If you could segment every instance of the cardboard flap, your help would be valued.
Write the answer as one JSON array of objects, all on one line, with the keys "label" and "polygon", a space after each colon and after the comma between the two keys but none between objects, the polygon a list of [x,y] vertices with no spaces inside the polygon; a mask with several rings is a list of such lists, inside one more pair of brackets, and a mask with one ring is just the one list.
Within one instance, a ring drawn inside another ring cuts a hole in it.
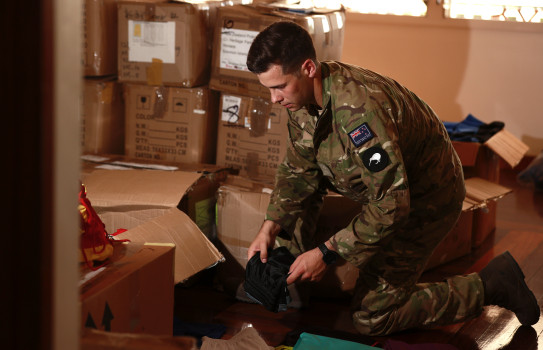
[{"label": "cardboard flap", "polygon": [[504,129],[494,135],[488,140],[484,144],[491,149],[510,165],[511,167],[515,167],[522,159],[526,153],[529,149],[529,146],[527,145],[505,129]]},{"label": "cardboard flap", "polygon": [[87,190],[87,195],[93,206],[98,210],[102,208],[109,208],[133,206],[134,207],[140,206],[160,208],[169,208],[176,207],[182,197],[186,192],[202,175],[198,173],[178,171],[140,170],[97,170],[85,177],[85,183]]},{"label": "cardboard flap", "polygon": [[500,185],[477,177],[473,177],[465,180],[466,192],[466,202],[473,204],[473,209],[481,208],[486,206],[487,202],[491,200],[497,200],[501,198],[507,194],[512,192],[512,190],[506,187]]},{"label": "cardboard flap", "polygon": [[172,207],[165,215],[146,222],[123,233],[116,237],[120,239],[128,239],[132,242],[144,242],[171,243],[175,244],[175,259],[174,282],[179,283],[189,278],[198,272],[210,267],[224,260],[223,256],[217,249],[201,231],[195,223],[184,213]]}]

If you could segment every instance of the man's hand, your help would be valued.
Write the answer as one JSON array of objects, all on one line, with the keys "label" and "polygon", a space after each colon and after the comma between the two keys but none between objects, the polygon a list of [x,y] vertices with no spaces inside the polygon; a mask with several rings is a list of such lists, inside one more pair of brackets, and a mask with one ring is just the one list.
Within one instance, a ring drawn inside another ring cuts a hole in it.
[{"label": "man's hand", "polygon": [[317,248],[316,248],[299,255],[291,266],[289,271],[289,275],[286,280],[287,284],[292,284],[298,280],[303,281],[309,281],[316,282],[322,279],[325,273],[327,266],[323,260],[321,251]]},{"label": "man's hand", "polygon": [[266,220],[262,225],[257,235],[251,244],[248,251],[248,257],[249,261],[259,250],[262,263],[267,263],[267,249],[273,247],[275,239],[281,230],[281,226],[272,221]]}]

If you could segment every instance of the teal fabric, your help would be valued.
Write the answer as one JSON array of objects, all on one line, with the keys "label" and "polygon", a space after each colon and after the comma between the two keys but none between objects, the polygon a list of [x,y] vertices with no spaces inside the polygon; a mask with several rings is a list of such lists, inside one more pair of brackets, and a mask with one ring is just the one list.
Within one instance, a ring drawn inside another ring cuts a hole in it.
[{"label": "teal fabric", "polygon": [[300,336],[298,340],[292,350],[313,350],[317,349],[322,350],[362,350],[381,349],[370,346],[354,342],[322,336],[303,332]]}]

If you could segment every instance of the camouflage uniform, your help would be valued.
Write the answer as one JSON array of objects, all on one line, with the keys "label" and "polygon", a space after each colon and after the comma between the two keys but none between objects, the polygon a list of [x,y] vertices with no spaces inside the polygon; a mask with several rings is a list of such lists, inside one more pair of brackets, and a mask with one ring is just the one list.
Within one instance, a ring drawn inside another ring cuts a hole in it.
[{"label": "camouflage uniform", "polygon": [[331,243],[343,258],[359,267],[360,272],[353,300],[353,322],[362,334],[381,335],[413,327],[428,327],[459,322],[480,315],[483,305],[483,286],[478,274],[452,277],[443,282],[416,284],[433,250],[455,224],[460,214],[465,191],[461,165],[442,123],[430,108],[414,94],[393,80],[364,69],[337,62],[322,62],[323,110],[318,110],[312,106],[290,113],[288,125],[290,138],[286,156],[277,173],[275,187],[266,216],[284,228],[277,241],[297,252],[315,248],[315,224],[324,194],[329,188],[360,203],[361,213],[346,227],[330,238]]}]

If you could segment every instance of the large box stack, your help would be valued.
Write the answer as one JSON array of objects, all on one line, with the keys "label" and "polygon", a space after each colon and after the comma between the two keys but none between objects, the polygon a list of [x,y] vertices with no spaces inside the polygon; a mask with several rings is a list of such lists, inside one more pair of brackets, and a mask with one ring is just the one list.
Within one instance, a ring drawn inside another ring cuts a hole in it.
[{"label": "large box stack", "polygon": [[[478,247],[492,234],[496,227],[497,200],[510,191],[504,187],[499,186],[499,174],[502,161],[511,167],[515,167],[522,159],[528,150],[528,146],[505,129],[503,129],[491,137],[484,143],[453,141],[453,145],[458,154],[461,161],[466,179],[474,179],[471,185],[467,184],[468,192],[476,193],[475,197],[492,197],[484,200],[482,205],[476,206],[473,217],[472,238],[472,247]],[[476,179],[486,180],[481,181]]]},{"label": "large box stack", "polygon": [[242,5],[220,8],[217,15],[215,30],[211,69],[210,88],[220,92],[220,110],[217,152],[217,164],[233,167],[238,170],[240,175],[255,179],[272,181],[278,165],[282,160],[286,152],[287,132],[286,122],[288,114],[285,108],[271,106],[269,92],[246,67],[246,57],[252,41],[257,34],[271,24],[278,21],[292,21],[307,29],[313,38],[318,60],[339,59],[342,52],[345,14],[343,9],[314,9],[305,13],[296,12],[280,8],[272,4]]},{"label": "large box stack", "polygon": [[105,153],[118,154],[124,154],[124,112],[122,96],[122,88],[117,81],[117,8],[118,0],[84,0],[83,5],[83,30],[84,36],[83,41],[82,70],[85,78],[82,99],[82,110],[81,129],[82,149],[84,153],[91,154]]},{"label": "large box stack", "polygon": [[124,103],[122,95],[122,87],[117,81],[114,76],[105,76],[107,77],[85,78],[83,86],[83,105],[81,117],[81,135],[82,149],[83,153],[92,154],[110,153],[115,154],[123,154],[124,150]]}]

